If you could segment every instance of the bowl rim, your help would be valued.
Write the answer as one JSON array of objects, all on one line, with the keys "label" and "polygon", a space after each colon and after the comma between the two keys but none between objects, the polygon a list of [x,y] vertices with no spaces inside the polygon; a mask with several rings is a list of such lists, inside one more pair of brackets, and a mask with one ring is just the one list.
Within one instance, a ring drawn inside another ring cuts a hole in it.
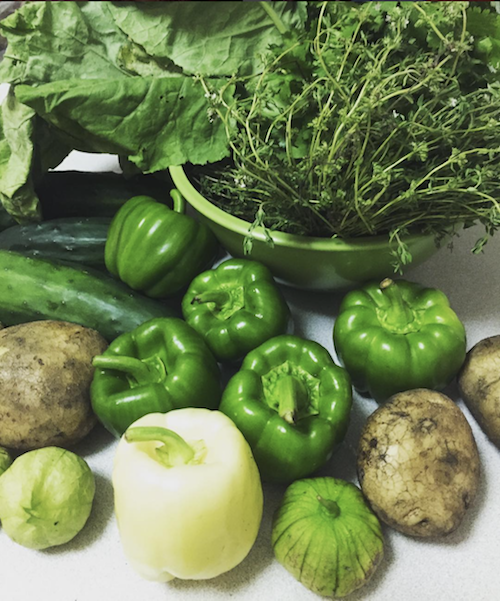
[{"label": "bowl rim", "polygon": [[[254,239],[267,242],[268,236],[263,228],[259,226],[250,231],[251,224],[246,221],[224,211],[212,203],[197,191],[189,179],[182,165],[169,167],[170,174],[174,184],[193,208],[208,219],[221,227],[243,236],[249,236]],[[386,247],[389,242],[389,235],[381,235],[347,239],[302,236],[276,231],[268,232],[276,245],[303,249],[325,251],[339,250],[344,251],[355,251]],[[427,240],[433,235],[427,234],[412,234],[405,237],[406,244],[422,240]]]}]

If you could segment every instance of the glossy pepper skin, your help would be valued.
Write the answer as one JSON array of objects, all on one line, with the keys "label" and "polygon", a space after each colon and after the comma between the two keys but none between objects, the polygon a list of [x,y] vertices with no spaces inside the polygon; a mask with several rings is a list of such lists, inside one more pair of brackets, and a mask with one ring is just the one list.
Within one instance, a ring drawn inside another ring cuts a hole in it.
[{"label": "glossy pepper skin", "polygon": [[358,290],[349,292],[343,300],[334,327],[334,345],[339,358],[351,376],[355,388],[367,393],[380,403],[396,393],[417,388],[442,389],[454,378],[465,359],[466,349],[466,338],[464,326],[451,308],[447,297],[438,289],[424,288],[418,284],[402,280],[393,281],[387,278],[381,284],[370,283]]},{"label": "glossy pepper skin", "polygon": [[216,239],[206,225],[179,211],[183,210],[183,200],[178,191],[173,189],[174,210],[148,196],[137,196],[130,199],[119,209],[112,221],[109,229],[105,246],[105,262],[107,270],[133,289],[155,298],[172,296],[187,286],[191,280],[214,260],[218,246]]},{"label": "glossy pepper skin", "polygon": [[130,424],[144,415],[153,412],[165,413],[173,409],[196,407],[217,408],[221,395],[220,372],[216,361],[202,338],[183,320],[176,318],[157,318],[147,322],[130,332],[123,334],[114,340],[102,355],[94,357],[93,364],[96,368],[91,386],[91,397],[92,407],[100,422],[115,436],[120,437]]},{"label": "glossy pepper skin", "polygon": [[252,450],[263,480],[275,482],[289,482],[311,474],[327,462],[336,447],[344,438],[349,422],[352,399],[352,391],[350,379],[346,371],[334,363],[328,351],[316,342],[289,335],[283,335],[268,340],[246,356],[239,371],[230,380],[223,394],[220,410],[231,418],[244,435]]},{"label": "glossy pepper skin", "polygon": [[286,332],[290,317],[290,310],[269,269],[259,262],[242,259],[231,259],[221,263],[217,268],[200,273],[191,283],[182,301],[182,310],[185,320],[204,337],[217,360],[221,362],[236,361],[268,339]]}]

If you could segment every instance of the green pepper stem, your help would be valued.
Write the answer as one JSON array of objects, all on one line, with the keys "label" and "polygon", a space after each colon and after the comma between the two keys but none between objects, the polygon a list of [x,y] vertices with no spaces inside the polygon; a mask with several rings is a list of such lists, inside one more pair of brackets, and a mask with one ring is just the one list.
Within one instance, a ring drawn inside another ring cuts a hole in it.
[{"label": "green pepper stem", "polygon": [[185,201],[181,193],[176,189],[172,189],[170,192],[170,196],[172,197],[173,203],[173,210],[178,213],[185,213]]},{"label": "green pepper stem", "polygon": [[145,384],[151,382],[152,378],[152,372],[150,367],[142,361],[134,357],[118,356],[114,357],[103,355],[94,356],[92,363],[94,367],[105,369],[110,369],[126,373],[130,375],[140,384]]},{"label": "green pepper stem", "polygon": [[167,428],[154,426],[137,426],[127,429],[124,436],[126,441],[130,443],[139,442],[160,442],[164,444],[156,449],[156,455],[158,460],[166,467],[172,467],[189,464],[194,458],[195,453],[192,447],[180,436],[175,432]]},{"label": "green pepper stem", "polygon": [[390,303],[390,310],[387,312],[385,320],[387,324],[395,326],[403,326],[411,323],[414,319],[413,313],[404,299],[398,286],[392,279],[386,277],[380,284],[380,288]]},{"label": "green pepper stem", "polygon": [[317,499],[323,507],[325,507],[331,515],[333,517],[338,517],[340,514],[340,508],[338,504],[334,501],[330,499],[326,499],[322,497],[322,496],[318,494]]},{"label": "green pepper stem", "polygon": [[308,403],[308,396],[307,391],[303,383],[298,378],[291,375],[285,375],[280,378],[276,385],[275,393],[279,400],[278,413],[288,424],[295,424],[298,410]]},{"label": "green pepper stem", "polygon": [[192,299],[191,304],[198,304],[207,303],[211,302],[216,304],[219,308],[223,306],[231,301],[231,295],[228,290],[208,290],[196,296]]}]

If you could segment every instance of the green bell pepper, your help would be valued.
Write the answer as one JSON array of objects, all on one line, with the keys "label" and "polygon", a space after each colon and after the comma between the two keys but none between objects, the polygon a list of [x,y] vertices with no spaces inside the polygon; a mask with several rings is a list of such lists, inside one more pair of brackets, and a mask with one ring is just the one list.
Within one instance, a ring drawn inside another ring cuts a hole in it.
[{"label": "green bell pepper", "polygon": [[349,376],[344,369],[335,364],[327,350],[317,343],[290,335],[282,335],[268,340],[246,356],[239,371],[230,380],[222,396],[220,410],[233,420],[251,447],[262,478],[267,481],[287,482],[307,476],[317,470],[329,460],[337,444],[343,440],[349,423],[352,398],[352,390]]},{"label": "green bell pepper", "polygon": [[130,424],[144,415],[155,412],[165,413],[173,409],[193,407],[217,408],[221,394],[220,373],[218,365],[203,339],[183,320],[176,318],[156,318],[145,323],[130,332],[121,335],[112,342],[103,354],[94,357],[93,364],[96,368],[91,386],[91,401],[93,410],[103,425],[115,436],[120,437]]},{"label": "green bell pepper", "polygon": [[231,259],[222,263],[216,268],[200,274],[192,281],[182,302],[182,310],[185,320],[204,337],[215,357],[221,362],[238,360],[269,338],[286,333],[290,317],[290,310],[269,269],[258,262],[242,259]]},{"label": "green bell pepper", "polygon": [[139,196],[129,199],[117,212],[110,225],[105,246],[105,262],[107,270],[132,288],[154,298],[171,296],[187,286],[194,277],[214,261],[218,247],[216,239],[208,227],[188,215],[182,213],[184,202],[178,190],[172,190],[171,195],[174,202],[174,210],[146,196]]},{"label": "green bell pepper", "polygon": [[464,326],[451,308],[447,297],[437,289],[425,288],[415,283],[402,280],[394,281],[386,278],[381,284],[369,283],[360,289],[349,292],[344,298],[334,325],[334,345],[339,358],[351,376],[354,387],[363,392],[368,392],[377,402],[383,402],[396,393],[417,388],[442,389],[454,378],[465,359],[466,349],[466,338]]}]

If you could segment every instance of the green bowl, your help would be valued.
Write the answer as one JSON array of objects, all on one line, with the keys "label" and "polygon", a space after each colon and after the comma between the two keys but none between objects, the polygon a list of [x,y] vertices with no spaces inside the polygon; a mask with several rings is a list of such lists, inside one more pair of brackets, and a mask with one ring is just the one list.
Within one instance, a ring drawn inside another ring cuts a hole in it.
[{"label": "green bowl", "polygon": [[[170,167],[170,173],[175,186],[211,229],[221,244],[232,256],[252,258],[266,264],[278,280],[287,285],[304,289],[325,290],[343,289],[371,280],[381,279],[394,275],[394,258],[391,252],[397,245],[390,243],[387,236],[377,236],[348,240],[298,236],[280,232],[273,232],[272,237],[274,244],[270,245],[262,228],[257,227],[249,234],[250,223],[225,212],[203,197],[193,186],[182,167]],[[412,235],[404,239],[412,256],[411,268],[418,265],[433,255],[438,249],[433,236],[425,235]],[[253,243],[250,255],[245,255],[243,245],[244,240],[250,234]]]}]

